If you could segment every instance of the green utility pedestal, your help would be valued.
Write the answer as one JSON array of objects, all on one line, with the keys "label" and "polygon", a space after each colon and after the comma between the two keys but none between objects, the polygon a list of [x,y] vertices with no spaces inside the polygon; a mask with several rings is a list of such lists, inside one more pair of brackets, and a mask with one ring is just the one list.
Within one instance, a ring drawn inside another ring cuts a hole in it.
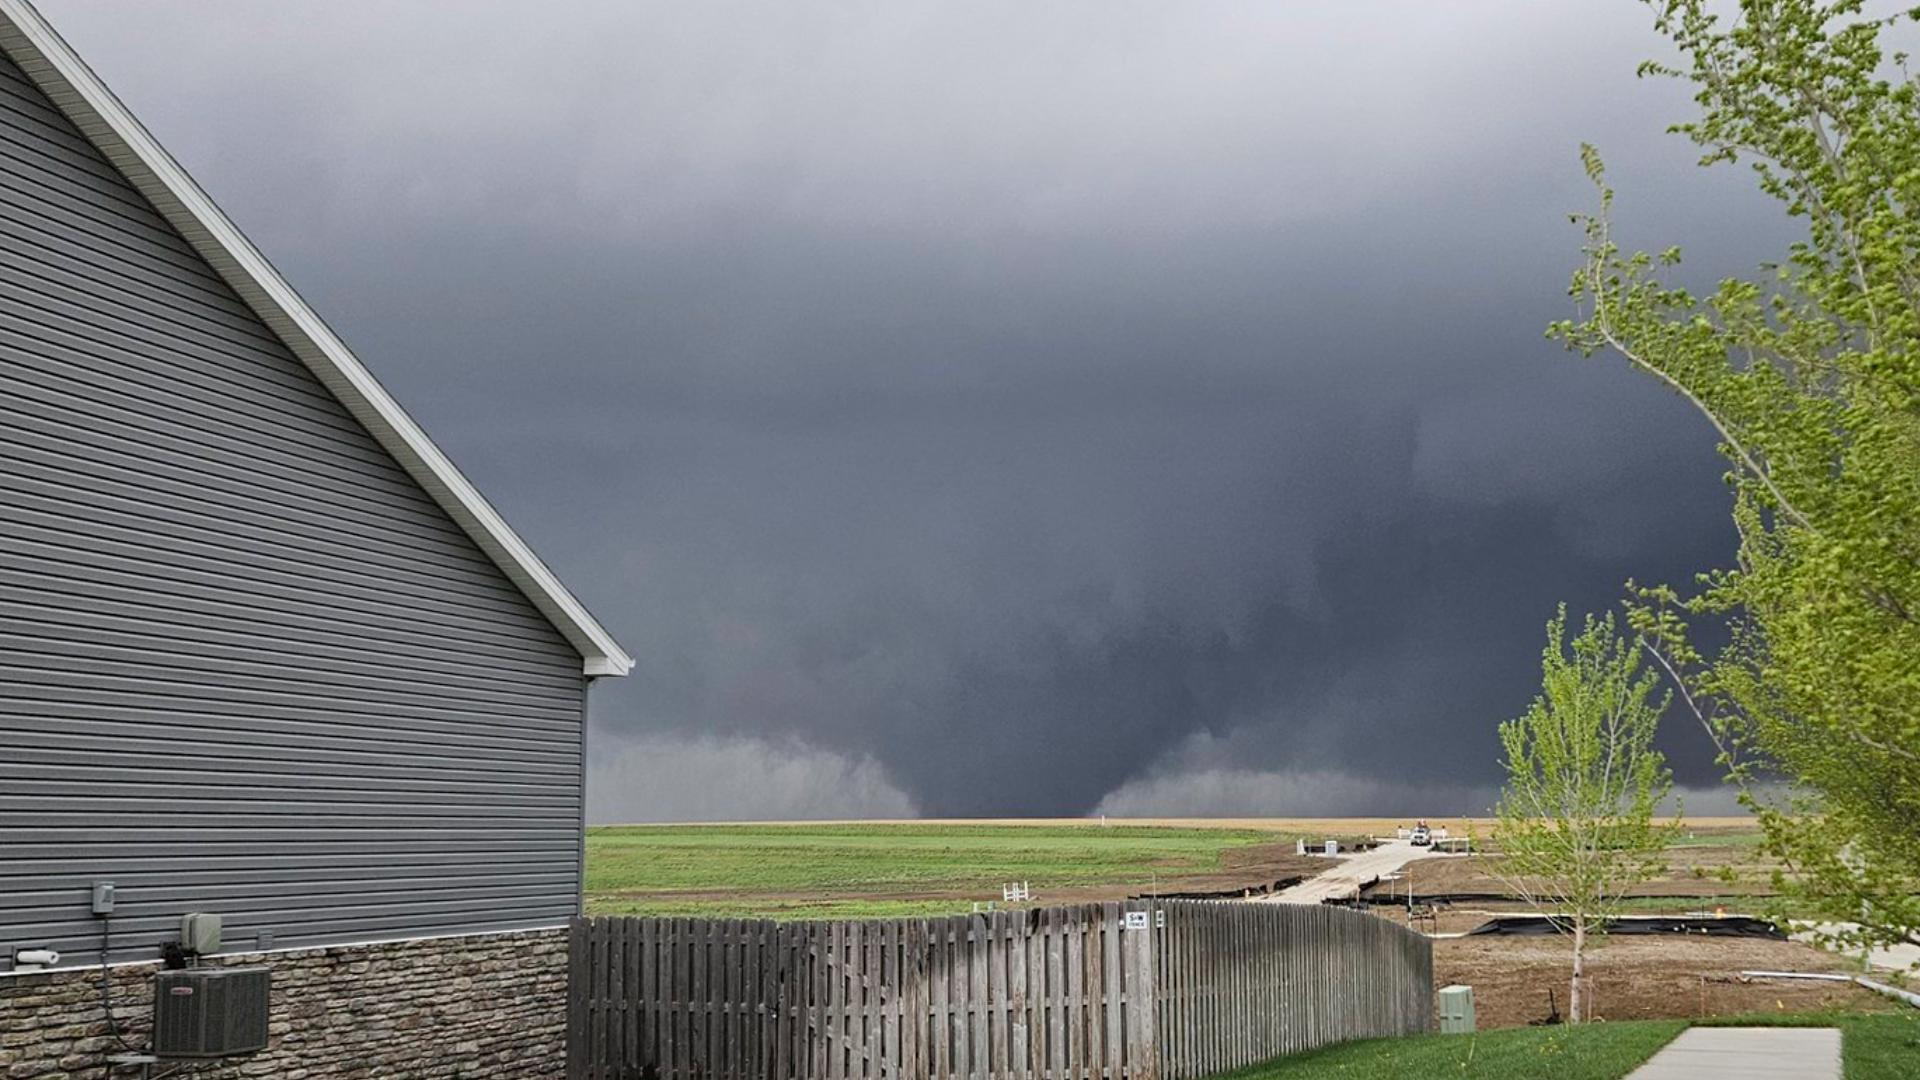
[{"label": "green utility pedestal", "polygon": [[1472,987],[1463,985],[1450,985],[1437,991],[1439,1026],[1440,1033],[1472,1033],[1475,1029],[1475,1016]]}]

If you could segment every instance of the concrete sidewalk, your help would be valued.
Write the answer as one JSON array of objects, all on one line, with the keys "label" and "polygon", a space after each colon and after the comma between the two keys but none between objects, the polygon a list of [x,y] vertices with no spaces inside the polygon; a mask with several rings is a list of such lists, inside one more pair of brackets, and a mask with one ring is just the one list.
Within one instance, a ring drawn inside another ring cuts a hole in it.
[{"label": "concrete sidewalk", "polygon": [[1841,1076],[1841,1032],[1832,1028],[1714,1028],[1694,1027],[1685,1031],[1629,1076],[1626,1080],[1838,1080]]},{"label": "concrete sidewalk", "polygon": [[1312,905],[1357,897],[1364,887],[1399,870],[1410,861],[1436,855],[1430,848],[1414,846],[1408,839],[1397,839],[1382,843],[1371,850],[1352,855],[1338,857],[1326,871],[1277,893],[1253,898],[1257,902],[1268,902]]},{"label": "concrete sidewalk", "polygon": [[[1920,964],[1920,945],[1903,944],[1873,948],[1868,951],[1865,959],[1869,967],[1897,971],[1907,971]],[[1794,940],[1813,941],[1813,929],[1830,933],[1858,928],[1857,924],[1828,922],[1813,924],[1794,924],[1797,929],[1790,935]],[[1862,959],[1860,951],[1840,950],[1835,955],[1850,957],[1857,962]]]}]

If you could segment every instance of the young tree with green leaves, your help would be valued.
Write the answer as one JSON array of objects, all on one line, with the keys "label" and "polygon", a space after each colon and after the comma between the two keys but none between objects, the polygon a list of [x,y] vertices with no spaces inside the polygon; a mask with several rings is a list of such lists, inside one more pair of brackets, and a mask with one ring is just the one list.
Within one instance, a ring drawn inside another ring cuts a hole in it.
[{"label": "young tree with green leaves", "polygon": [[[1702,115],[1674,128],[1705,149],[1702,164],[1743,162],[1807,233],[1755,280],[1727,280],[1705,296],[1666,282],[1679,252],[1624,254],[1610,235],[1611,198],[1597,153],[1585,147],[1586,168],[1601,192],[1599,213],[1584,218],[1585,260],[1571,286],[1581,316],[1549,329],[1576,351],[1615,353],[1683,397],[1711,421],[1726,459],[1740,544],[1734,566],[1703,575],[1697,589],[1636,588],[1631,619],[1710,735],[1787,872],[1777,878],[1787,897],[1860,929],[1839,936],[1846,944],[1920,942],[1920,94],[1901,54],[1887,55],[1882,36],[1910,30],[1920,11],[1869,17],[1862,0],[1742,0],[1728,18],[1716,17],[1704,0],[1651,0],[1657,27],[1678,49],[1680,64],[1643,64],[1642,72],[1690,81]],[[1702,619],[1726,626],[1727,645],[1708,653],[1688,633]]]},{"label": "young tree with green leaves", "polygon": [[1568,1020],[1578,1024],[1585,1016],[1585,956],[1588,945],[1618,913],[1628,891],[1664,870],[1663,855],[1679,822],[1655,820],[1671,788],[1671,774],[1652,742],[1668,696],[1655,698],[1659,674],[1641,670],[1639,642],[1618,636],[1612,616],[1586,619],[1584,629],[1568,646],[1564,604],[1548,625],[1542,664],[1542,692],[1523,715],[1499,726],[1508,779],[1496,811],[1494,872],[1572,940]]}]

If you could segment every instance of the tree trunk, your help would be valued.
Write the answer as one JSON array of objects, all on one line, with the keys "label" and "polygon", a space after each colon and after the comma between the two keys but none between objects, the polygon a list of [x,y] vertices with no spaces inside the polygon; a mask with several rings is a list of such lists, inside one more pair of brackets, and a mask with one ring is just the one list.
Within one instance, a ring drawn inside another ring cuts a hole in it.
[{"label": "tree trunk", "polygon": [[1573,928],[1573,955],[1569,997],[1568,1024],[1579,1024],[1583,1017],[1582,985],[1584,970],[1584,950],[1586,929],[1584,920],[1575,920]]}]

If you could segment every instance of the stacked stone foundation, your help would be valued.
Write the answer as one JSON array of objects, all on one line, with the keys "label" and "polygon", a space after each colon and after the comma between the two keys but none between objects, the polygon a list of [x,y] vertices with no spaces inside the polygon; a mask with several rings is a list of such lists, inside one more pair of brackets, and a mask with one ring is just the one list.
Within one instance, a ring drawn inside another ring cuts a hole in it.
[{"label": "stacked stone foundation", "polygon": [[[564,1076],[567,993],[567,937],[562,929],[218,956],[208,964],[268,968],[273,972],[268,1050],[181,1073],[197,1080],[268,1077],[282,1080],[543,1078]],[[138,1066],[107,1072],[108,1057],[130,1051],[113,1035],[102,1001],[99,969],[0,975],[0,1080],[100,1080],[107,1077],[139,1078]],[[112,1009],[122,1037],[135,1053],[149,1049],[154,964],[116,965],[110,969]]]}]

